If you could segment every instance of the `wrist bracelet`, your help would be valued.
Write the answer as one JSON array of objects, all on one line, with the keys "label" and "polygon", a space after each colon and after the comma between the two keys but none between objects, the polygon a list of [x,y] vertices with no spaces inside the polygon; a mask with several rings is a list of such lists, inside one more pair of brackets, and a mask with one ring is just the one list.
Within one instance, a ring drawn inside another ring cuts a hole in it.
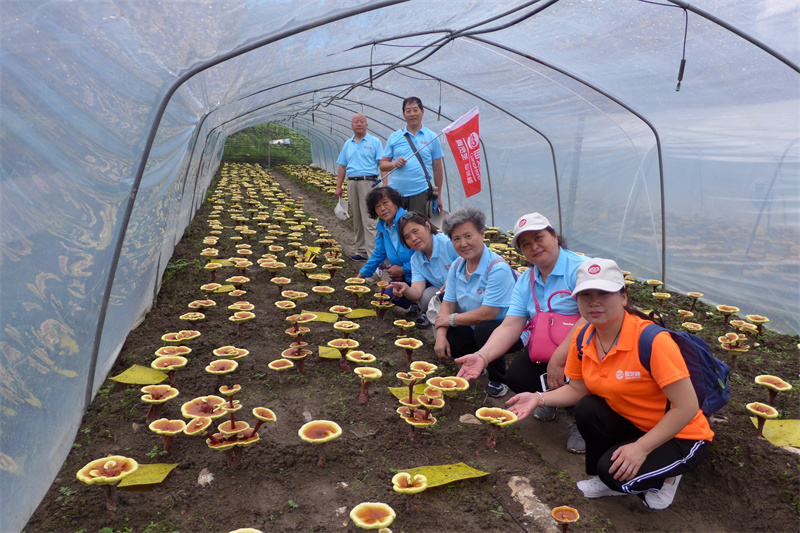
[{"label": "wrist bracelet", "polygon": [[459,313],[452,313],[449,318],[449,322],[451,327],[455,327],[456,325],[455,320],[455,316]]},{"label": "wrist bracelet", "polygon": [[542,393],[538,391],[535,392],[539,395],[542,405],[543,406],[547,407],[547,405]]},{"label": "wrist bracelet", "polygon": [[481,352],[479,351],[473,352],[478,355],[483,359],[485,367],[483,368],[487,368],[489,365],[489,361],[487,356]]}]

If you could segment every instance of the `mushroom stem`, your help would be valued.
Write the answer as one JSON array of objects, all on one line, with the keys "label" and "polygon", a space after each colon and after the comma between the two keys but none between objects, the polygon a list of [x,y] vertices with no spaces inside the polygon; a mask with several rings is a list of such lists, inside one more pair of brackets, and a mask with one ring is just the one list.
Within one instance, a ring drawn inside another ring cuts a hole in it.
[{"label": "mushroom stem", "polygon": [[487,441],[487,445],[492,448],[496,448],[496,441],[500,431],[500,426],[494,425],[493,425],[489,439]]},{"label": "mushroom stem", "polygon": [[565,522],[561,524],[562,528],[562,533],[567,533],[569,524]]},{"label": "mushroom stem", "polygon": [[215,270],[211,270],[211,272],[210,283],[216,282],[215,281]]},{"label": "mushroom stem", "polygon": [[326,462],[325,463],[324,447],[324,443],[322,443],[318,445],[319,451],[319,459],[317,465],[317,466],[321,468],[325,466]]},{"label": "mushroom stem", "polygon": [[219,388],[224,385],[225,378],[225,374],[218,374],[217,379],[217,388]]},{"label": "mushroom stem", "polygon": [[406,349],[407,361],[409,367],[412,361],[412,354],[413,350],[411,349]]},{"label": "mushroom stem", "polygon": [[298,372],[300,373],[304,373],[305,371],[305,358],[300,358],[302,359],[299,359],[297,364]]},{"label": "mushroom stem", "polygon": [[171,450],[174,440],[174,435],[164,435],[164,448],[166,453],[169,454]]},{"label": "mushroom stem", "polygon": [[170,386],[179,390],[183,390],[181,388],[177,386],[175,380],[174,381],[174,376],[175,370],[171,370],[167,372],[170,382]]},{"label": "mushroom stem", "polygon": [[349,372],[350,371],[350,367],[347,363],[346,357],[343,353],[340,359],[340,365],[343,371]]},{"label": "mushroom stem", "polygon": [[408,494],[407,497],[407,511],[410,512],[418,512],[419,508],[413,501],[415,494]]},{"label": "mushroom stem", "polygon": [[353,307],[356,308],[358,307],[359,294],[356,292],[352,294],[354,294],[354,303]]},{"label": "mushroom stem", "polygon": [[244,323],[240,321],[238,329],[237,337],[239,337],[243,336],[243,329]]},{"label": "mushroom stem", "polygon": [[758,417],[758,425],[757,427],[758,431],[757,435],[760,437],[764,436],[763,435],[763,430],[766,420],[766,419],[762,417]]},{"label": "mushroom stem", "polygon": [[161,409],[163,404],[151,404],[146,416],[146,422],[148,426],[150,424],[159,418],[160,418]]},{"label": "mushroom stem", "polygon": [[359,398],[359,402],[363,404],[367,404],[369,400],[369,382],[362,378],[362,385],[361,392]]},{"label": "mushroom stem", "polygon": [[409,438],[411,441],[415,442],[419,440],[419,432],[417,427],[416,426],[412,426],[410,431]]},{"label": "mushroom stem", "polygon": [[409,404],[412,402],[413,398],[413,386],[418,382],[415,380],[409,382],[408,386],[409,392],[408,400]]},{"label": "mushroom stem", "polygon": [[112,484],[107,484],[103,486],[106,496],[106,503],[108,515],[109,519],[114,519],[116,515],[116,486]]},{"label": "mushroom stem", "polygon": [[777,394],[778,391],[774,390],[770,390],[769,393],[769,405],[774,407],[774,402],[776,398]]}]

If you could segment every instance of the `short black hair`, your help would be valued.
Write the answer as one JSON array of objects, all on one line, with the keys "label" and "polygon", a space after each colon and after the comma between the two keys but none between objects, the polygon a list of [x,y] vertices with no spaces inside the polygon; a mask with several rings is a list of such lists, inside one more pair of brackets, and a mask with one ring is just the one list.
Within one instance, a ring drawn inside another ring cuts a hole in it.
[{"label": "short black hair", "polygon": [[399,240],[402,245],[407,248],[411,248],[407,244],[403,232],[404,227],[408,222],[413,222],[425,226],[427,222],[431,234],[439,233],[436,227],[430,223],[429,219],[423,215],[415,211],[409,211],[398,220],[398,226]]},{"label": "short black hair", "polygon": [[420,110],[424,111],[424,107],[420,98],[415,96],[411,96],[404,99],[402,105],[402,111],[404,112],[407,105],[413,104],[417,104]]},{"label": "short black hair", "polygon": [[369,192],[366,198],[367,209],[369,217],[373,219],[379,218],[375,210],[377,203],[384,197],[388,198],[388,199],[400,208],[403,204],[403,197],[397,190],[391,187],[376,187]]}]

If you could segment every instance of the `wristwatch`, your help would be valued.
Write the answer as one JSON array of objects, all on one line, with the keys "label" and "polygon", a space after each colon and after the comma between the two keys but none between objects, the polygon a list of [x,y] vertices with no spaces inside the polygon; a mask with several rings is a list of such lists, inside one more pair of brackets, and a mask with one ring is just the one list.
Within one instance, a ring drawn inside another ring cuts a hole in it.
[{"label": "wristwatch", "polygon": [[451,327],[455,327],[456,325],[455,320],[455,316],[459,313],[452,313],[449,318],[449,323]]}]

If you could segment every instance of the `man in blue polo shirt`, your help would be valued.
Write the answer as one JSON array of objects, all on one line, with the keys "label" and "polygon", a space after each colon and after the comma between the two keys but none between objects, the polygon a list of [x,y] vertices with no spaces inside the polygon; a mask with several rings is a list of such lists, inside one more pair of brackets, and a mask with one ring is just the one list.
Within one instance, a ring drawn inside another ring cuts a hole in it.
[{"label": "man in blue polo shirt", "polygon": [[[429,182],[441,192],[443,178],[442,147],[437,135],[422,125],[424,109],[420,98],[411,96],[403,101],[403,117],[406,122],[406,127],[391,134],[387,141],[380,164],[380,170],[386,173],[391,172],[388,185],[399,191],[404,198],[404,208],[424,214],[428,197]],[[438,209],[442,208],[441,196],[437,201]],[[418,156],[413,153],[419,149]],[[420,166],[420,157],[424,165]]]},{"label": "man in blue polo shirt", "polygon": [[354,135],[346,141],[337,160],[338,165],[337,180],[335,195],[338,200],[341,196],[344,179],[348,180],[348,199],[352,212],[355,237],[355,254],[351,258],[358,261],[365,261],[371,254],[374,247],[374,242],[377,235],[376,226],[377,221],[369,217],[366,202],[366,197],[372,187],[379,179],[380,172],[378,167],[382,153],[382,145],[378,138],[367,133],[367,118],[362,114],[356,114],[353,118],[351,124]]}]

